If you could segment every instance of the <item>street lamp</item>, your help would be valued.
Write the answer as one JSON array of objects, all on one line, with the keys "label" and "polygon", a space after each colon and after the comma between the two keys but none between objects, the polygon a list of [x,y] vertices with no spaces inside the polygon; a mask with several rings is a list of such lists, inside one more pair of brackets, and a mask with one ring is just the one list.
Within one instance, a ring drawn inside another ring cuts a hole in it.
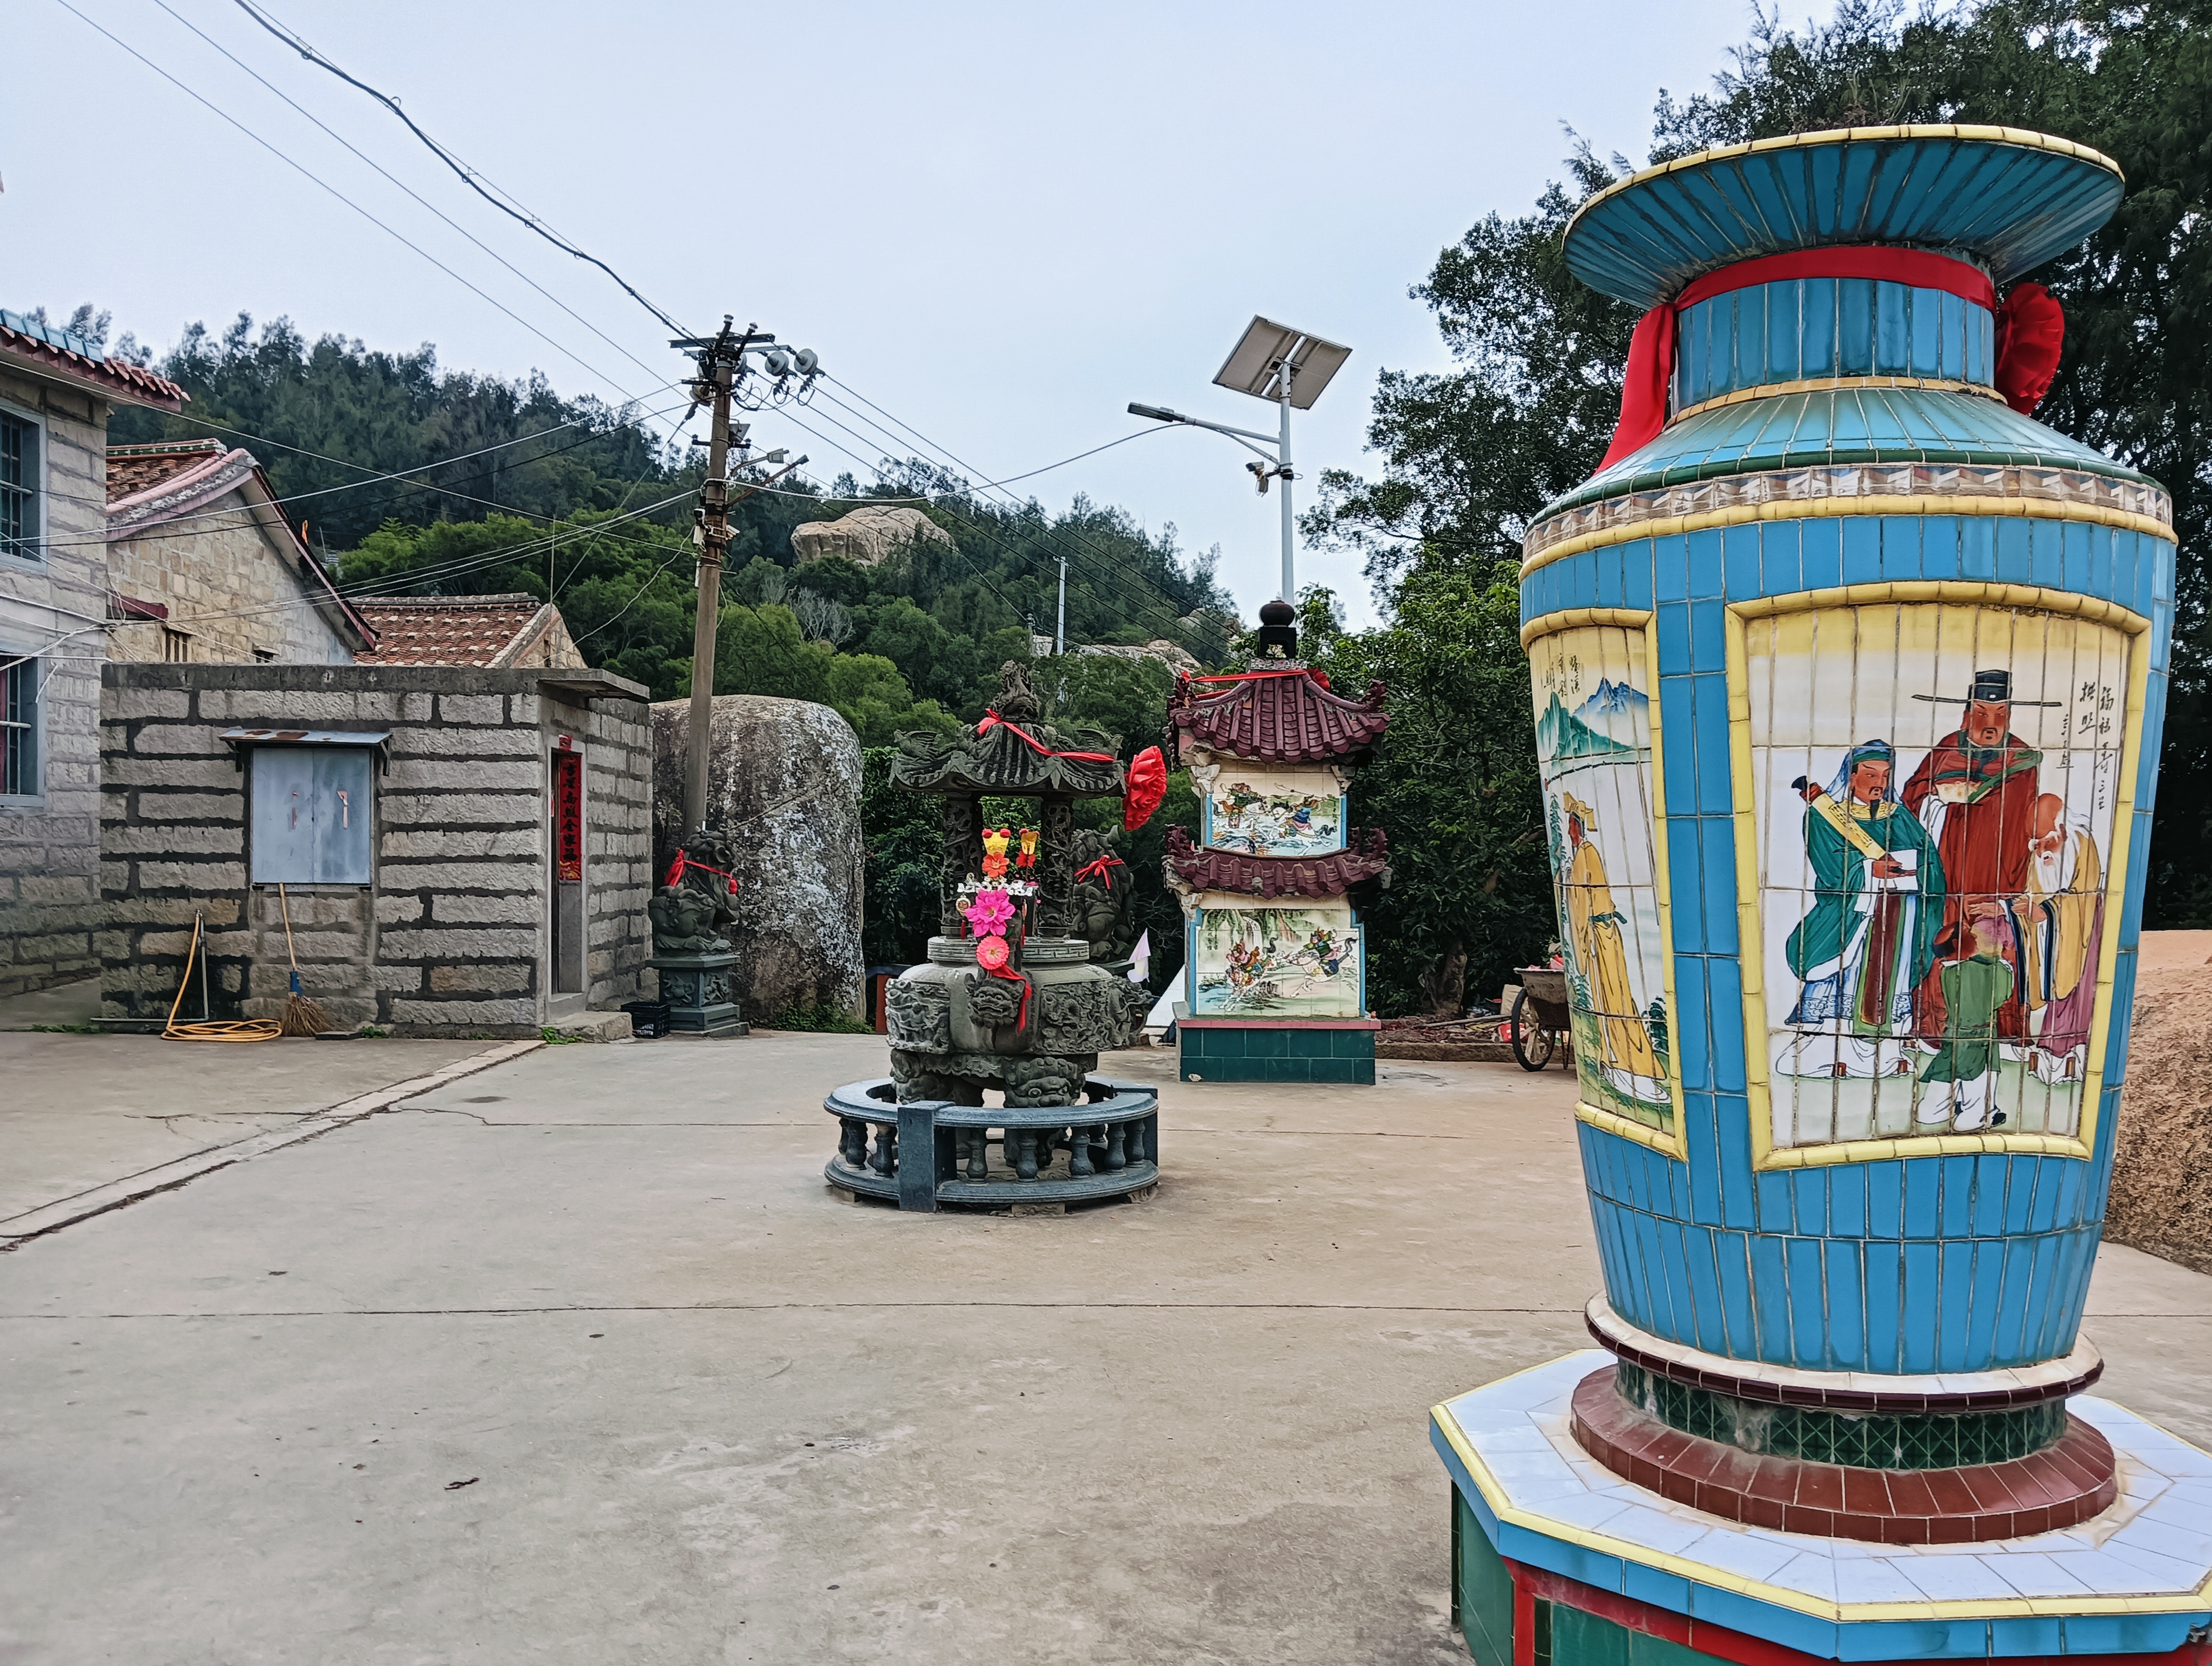
[{"label": "street lamp", "polygon": [[[1263,496],[1272,477],[1281,479],[1281,594],[1284,600],[1295,603],[1294,550],[1295,531],[1291,486],[1291,410],[1310,409],[1352,350],[1256,315],[1215,378],[1214,384],[1278,404],[1280,411],[1279,433],[1273,436],[1190,416],[1165,408],[1133,403],[1127,407],[1132,414],[1163,422],[1196,427],[1228,435],[1259,455],[1264,461],[1248,464]],[[1272,439],[1274,451],[1262,448]]]}]

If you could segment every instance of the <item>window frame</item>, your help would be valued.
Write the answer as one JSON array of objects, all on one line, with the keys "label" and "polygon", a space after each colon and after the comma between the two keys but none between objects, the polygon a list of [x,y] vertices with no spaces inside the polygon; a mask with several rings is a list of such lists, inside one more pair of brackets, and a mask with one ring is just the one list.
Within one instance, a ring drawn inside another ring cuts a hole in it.
[{"label": "window frame", "polygon": [[[0,661],[21,658],[19,663],[0,666],[0,757],[4,757],[4,737],[7,731],[19,729],[27,736],[30,755],[30,792],[0,792],[0,806],[13,808],[40,806],[45,801],[43,771],[46,761],[44,741],[43,658],[0,643]],[[20,690],[28,688],[28,721],[8,719],[9,684]],[[4,764],[0,764],[0,788],[5,786]]]},{"label": "window frame", "polygon": [[45,558],[48,514],[46,478],[49,450],[47,424],[40,413],[12,402],[0,399],[0,416],[20,423],[31,434],[37,454],[26,471],[27,483],[19,489],[27,496],[27,526],[14,540],[0,538],[0,563],[22,569],[45,572],[48,564]]}]

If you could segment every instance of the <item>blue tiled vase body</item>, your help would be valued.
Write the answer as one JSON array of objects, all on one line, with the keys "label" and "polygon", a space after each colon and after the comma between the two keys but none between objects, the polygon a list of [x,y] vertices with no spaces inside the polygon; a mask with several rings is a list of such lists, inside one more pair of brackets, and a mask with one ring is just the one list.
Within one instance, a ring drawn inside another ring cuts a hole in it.
[{"label": "blue tiled vase body", "polygon": [[[2173,613],[2175,548],[2157,484],[1992,398],[1996,329],[1990,310],[1945,290],[1869,279],[1807,277],[1741,287],[1680,311],[1665,429],[1545,512],[1530,532],[1523,580],[1566,956],[1580,991],[1581,1150],[1611,1307],[1639,1329],[1731,1359],[1814,1370],[1920,1374],[1989,1371],[2063,1357],[2075,1346],[2105,1208],[2127,1043]],[[1694,276],[1790,246],[1912,241],[2007,277],[2025,257],[2007,228],[2040,212],[2046,241],[2103,218],[2118,186],[1996,167],[1963,231],[1937,214],[1899,239],[1874,206],[1815,236],[1783,213],[1708,216],[1711,246],[1686,256],[1680,232],[1584,225],[1579,271],[1626,299],[1660,300]],[[1974,691],[2008,693],[2005,740],[1978,750],[1965,730]],[[1783,188],[1816,200],[1834,184],[1809,157]],[[1607,714],[1648,699],[1650,733],[1639,739]],[[2048,198],[2061,185],[2082,198],[2057,229]],[[1972,143],[1951,143],[1949,167],[1978,166]],[[1934,873],[1948,850],[1955,882],[1938,896]]]}]

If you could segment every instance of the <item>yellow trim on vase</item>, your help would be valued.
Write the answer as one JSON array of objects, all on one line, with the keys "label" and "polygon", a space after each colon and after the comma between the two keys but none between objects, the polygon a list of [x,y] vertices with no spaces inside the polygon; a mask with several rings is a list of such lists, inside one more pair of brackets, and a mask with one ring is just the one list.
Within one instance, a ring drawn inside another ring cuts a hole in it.
[{"label": "yellow trim on vase", "polygon": [[1653,179],[1751,155],[1841,143],[1943,138],[2007,143],[2030,149],[2040,149],[2086,161],[2111,173],[2125,185],[2125,173],[2115,161],[2090,148],[2052,135],[2002,126],[1952,124],[1908,124],[1821,130],[1714,148],[1640,170],[1602,190],[1579,206],[1566,228],[1565,236],[1571,239],[1582,217],[1608,200]]},{"label": "yellow trim on vase", "polygon": [[[2028,586],[1945,580],[1867,584],[1730,604],[1725,609],[1725,665],[1742,1000],[1743,1043],[1753,1166],[1755,1171],[1978,1152],[2010,1152],[2088,1159],[2095,1145],[2131,842],[2134,803],[2147,693],[2150,620],[2108,601]],[[2115,826],[2106,882],[2105,919],[2078,1135],[2000,1132],[1915,1135],[1778,1148],[1774,1145],[1766,1001],[1763,983],[1765,944],[1759,882],[1747,641],[1747,623],[1798,612],[1929,604],[1949,604],[2075,617],[2121,630],[2130,636],[2128,689],[2115,797]]]},{"label": "yellow trim on vase", "polygon": [[1768,502],[1624,524],[1571,537],[1525,558],[1519,571],[1522,580],[1543,567],[1595,548],[1741,525],[1865,515],[1911,516],[2010,517],[2096,524],[2139,532],[2178,544],[2175,530],[2152,517],[2095,505],[2049,500],[1981,496],[1917,495],[1911,496],[1823,497]]},{"label": "yellow trim on vase", "polygon": [[1863,389],[1906,389],[1966,394],[2002,402],[2004,397],[1988,384],[1958,380],[1870,375],[1808,378],[1747,387],[1680,408],[1669,416],[1665,425],[1668,429],[1701,413],[1757,399],[1810,392]]},{"label": "yellow trim on vase", "polygon": [[[1654,617],[1652,610],[1604,607],[1560,609],[1531,620],[1521,628],[1520,641],[1525,654],[1540,637],[1572,629],[1593,626],[1607,626],[1647,631]],[[1656,672],[1655,667],[1651,673],[1655,683],[1655,695]]]},{"label": "yellow trim on vase", "polygon": [[[1676,1576],[1692,1584],[1724,1591],[1830,1623],[1855,1625],[1912,1620],[1981,1620],[2061,1614],[2065,1617],[2200,1612],[2212,1596],[2212,1576],[2191,1591],[2060,1599],[2018,1597],[1892,1602],[1824,1602],[1804,1592],[1765,1583],[1719,1566],[1551,1517],[1510,1503],[1506,1489],[1480,1456],[1445,1402],[1431,1407],[1431,1420],[1473,1480],[1486,1505],[1498,1522],[1551,1540]],[[1554,1359],[1483,1386],[1490,1389],[1559,1362]]]}]

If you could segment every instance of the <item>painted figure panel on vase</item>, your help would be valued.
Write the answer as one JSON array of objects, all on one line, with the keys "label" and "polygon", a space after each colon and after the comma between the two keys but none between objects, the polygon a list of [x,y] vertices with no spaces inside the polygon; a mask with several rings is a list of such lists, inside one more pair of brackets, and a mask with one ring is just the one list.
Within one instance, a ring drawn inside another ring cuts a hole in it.
[{"label": "painted figure panel on vase", "polygon": [[1261,857],[1318,855],[1345,848],[1345,797],[1332,774],[1321,770],[1265,774],[1231,762],[1218,766],[1202,799],[1201,843],[1218,848]]},{"label": "painted figure panel on vase", "polygon": [[1660,886],[1651,791],[1654,752],[1644,631],[1611,626],[1585,626],[1550,634],[1531,643],[1538,748],[1568,986],[1575,1057],[1585,1104],[1653,1128],[1671,1132],[1674,1125]]},{"label": "painted figure panel on vase", "polygon": [[2092,1034],[2112,887],[2131,639],[2101,621],[1982,606],[1929,604],[1868,606],[1750,619],[1743,628],[1774,1147],[1948,1134],[2014,1133],[2079,1138],[2101,1037]]},{"label": "painted figure panel on vase", "polygon": [[1357,1018],[1364,1013],[1362,934],[1348,903],[1280,906],[1209,892],[1190,925],[1191,1009],[1194,1017]]}]

